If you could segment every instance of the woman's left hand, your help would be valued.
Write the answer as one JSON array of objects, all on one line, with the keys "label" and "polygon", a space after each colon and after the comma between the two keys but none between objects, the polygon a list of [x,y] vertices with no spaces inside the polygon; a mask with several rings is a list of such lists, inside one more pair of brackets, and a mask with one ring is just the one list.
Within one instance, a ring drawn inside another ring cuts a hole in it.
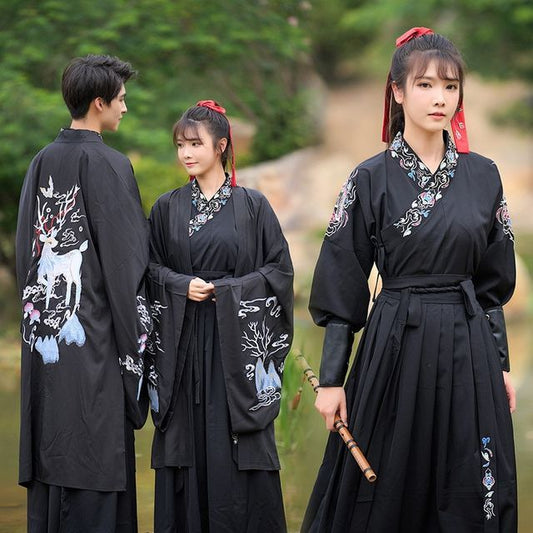
[{"label": "woman's left hand", "polygon": [[504,383],[509,404],[510,412],[513,413],[516,409],[516,393],[513,385],[511,379],[509,372],[503,371],[503,375]]}]

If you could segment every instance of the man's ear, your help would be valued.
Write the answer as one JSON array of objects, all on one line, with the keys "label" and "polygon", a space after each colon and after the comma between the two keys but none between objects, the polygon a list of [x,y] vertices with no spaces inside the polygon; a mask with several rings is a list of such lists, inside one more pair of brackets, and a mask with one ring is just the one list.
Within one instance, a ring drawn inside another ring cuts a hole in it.
[{"label": "man's ear", "polygon": [[401,105],[403,102],[403,89],[399,88],[396,82],[392,82],[391,86],[396,103]]},{"label": "man's ear", "polygon": [[95,108],[99,111],[103,111],[105,103],[103,99],[104,98],[98,97],[93,100],[93,101]]}]

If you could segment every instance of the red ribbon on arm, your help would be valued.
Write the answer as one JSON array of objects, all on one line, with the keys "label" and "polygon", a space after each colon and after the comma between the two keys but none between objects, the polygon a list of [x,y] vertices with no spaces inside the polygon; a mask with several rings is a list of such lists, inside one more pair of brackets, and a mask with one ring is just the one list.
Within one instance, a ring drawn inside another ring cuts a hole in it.
[{"label": "red ribbon on arm", "polygon": [[[235,158],[234,147],[232,137],[231,125],[228,119],[229,129],[229,142],[231,149],[231,167],[232,171],[231,176],[231,186],[234,187],[236,186]],[[200,100],[196,105],[200,107],[205,107],[223,115],[226,115],[226,111],[224,107],[220,106],[218,103],[213,100]]]}]

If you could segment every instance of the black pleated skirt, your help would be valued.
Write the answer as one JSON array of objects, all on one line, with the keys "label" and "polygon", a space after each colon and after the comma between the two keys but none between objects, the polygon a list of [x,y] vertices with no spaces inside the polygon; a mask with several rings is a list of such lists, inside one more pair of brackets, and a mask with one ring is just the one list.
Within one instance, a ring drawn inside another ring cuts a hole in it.
[{"label": "black pleated skirt", "polygon": [[512,423],[496,346],[485,316],[476,300],[471,282],[467,280],[458,287],[434,290],[415,289],[382,291],[371,313],[346,385],[349,427],[379,478],[372,484],[366,481],[338,434],[331,433],[301,529],[306,532],[417,533],[447,532],[460,533],[495,532],[512,533],[517,531],[516,476]]},{"label": "black pleated skirt", "polygon": [[[253,470],[238,470],[237,451],[238,436],[232,436],[224,382],[215,310],[213,302],[204,302],[198,306],[195,325],[196,353],[194,376],[194,400],[192,421],[194,436],[193,467],[165,467],[156,469],[154,527],[156,533],[284,533],[286,529],[279,471]],[[172,428],[172,420],[165,434],[158,433],[156,441],[169,438],[178,428]],[[165,442],[167,450],[170,443]]]}]

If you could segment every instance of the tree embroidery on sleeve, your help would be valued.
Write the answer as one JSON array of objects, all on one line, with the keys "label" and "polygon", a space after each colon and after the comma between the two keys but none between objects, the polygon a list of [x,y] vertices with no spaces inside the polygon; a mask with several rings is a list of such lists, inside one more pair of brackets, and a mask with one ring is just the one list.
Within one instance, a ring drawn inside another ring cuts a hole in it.
[{"label": "tree embroidery on sleeve", "polygon": [[[238,316],[243,320],[248,320],[247,324],[242,333],[241,343],[244,353],[255,360],[255,364],[249,363],[245,365],[247,380],[255,380],[257,403],[250,408],[252,412],[262,407],[267,406],[281,399],[281,376],[283,372],[285,349],[289,347],[288,338],[288,333],[280,331],[276,323],[279,319],[281,312],[281,307],[276,297],[273,296],[246,301],[241,301]],[[250,320],[248,315],[253,315],[257,313],[262,316],[262,320]],[[279,357],[281,351],[282,358]]]}]

